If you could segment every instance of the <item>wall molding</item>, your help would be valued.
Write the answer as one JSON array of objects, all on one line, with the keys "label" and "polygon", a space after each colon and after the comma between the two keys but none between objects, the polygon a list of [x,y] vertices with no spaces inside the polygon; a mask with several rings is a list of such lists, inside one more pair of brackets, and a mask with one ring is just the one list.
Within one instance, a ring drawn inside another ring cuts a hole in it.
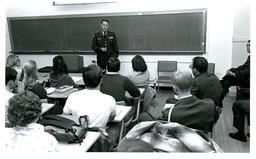
[{"label": "wall molding", "polygon": [[246,42],[251,38],[248,36],[234,36],[232,39],[232,41],[233,43],[238,42]]}]

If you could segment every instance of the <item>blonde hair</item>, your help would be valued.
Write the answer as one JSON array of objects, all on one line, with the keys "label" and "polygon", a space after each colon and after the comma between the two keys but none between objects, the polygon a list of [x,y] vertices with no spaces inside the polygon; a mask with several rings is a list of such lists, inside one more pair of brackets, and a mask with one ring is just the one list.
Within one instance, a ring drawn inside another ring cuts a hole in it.
[{"label": "blonde hair", "polygon": [[177,71],[172,74],[172,81],[173,85],[177,87],[180,91],[185,92],[190,91],[191,88],[193,83],[193,78],[191,72],[185,71]]},{"label": "blonde hair", "polygon": [[6,60],[6,66],[10,67],[17,66],[18,66],[18,63],[20,63],[20,60],[18,56],[13,54],[12,54],[8,56]]},{"label": "blonde hair", "polygon": [[25,84],[25,89],[27,89],[35,84],[39,78],[38,75],[37,65],[35,61],[34,60],[30,60],[26,63],[25,63],[24,67],[25,77],[24,86]]}]

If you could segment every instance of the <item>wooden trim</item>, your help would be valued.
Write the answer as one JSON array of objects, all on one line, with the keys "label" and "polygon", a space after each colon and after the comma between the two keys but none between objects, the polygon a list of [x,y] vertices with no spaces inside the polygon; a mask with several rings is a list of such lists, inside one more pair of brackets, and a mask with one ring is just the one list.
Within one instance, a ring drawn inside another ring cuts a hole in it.
[{"label": "wooden trim", "polygon": [[199,8],[197,9],[190,9],[174,10],[156,11],[152,11],[134,12],[122,12],[104,13],[100,13],[86,14],[82,14],[64,15],[55,15],[37,16],[32,16],[26,17],[28,16],[18,17],[7,17],[8,20],[17,20],[34,19],[52,19],[67,18],[71,18],[88,17],[98,17],[115,16],[123,16],[140,15],[152,15],[167,14],[171,14],[188,13],[193,13],[200,12],[207,13],[207,9],[205,8]]}]

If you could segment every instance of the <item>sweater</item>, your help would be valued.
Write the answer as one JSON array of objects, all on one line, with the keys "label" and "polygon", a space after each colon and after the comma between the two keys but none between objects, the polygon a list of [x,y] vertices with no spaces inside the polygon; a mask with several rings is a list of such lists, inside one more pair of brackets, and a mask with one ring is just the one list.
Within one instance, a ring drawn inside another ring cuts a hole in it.
[{"label": "sweater", "polygon": [[71,77],[67,74],[57,75],[52,72],[51,71],[49,78],[50,83],[50,87],[60,87],[66,85],[73,86],[74,88],[78,88],[77,84],[75,83]]},{"label": "sweater", "polygon": [[140,96],[140,92],[138,88],[136,88],[134,84],[126,77],[119,74],[104,74],[102,78],[102,82],[100,88],[101,92],[112,96],[114,97],[116,101],[124,101],[125,99],[125,94],[126,90],[132,97],[138,97]]}]

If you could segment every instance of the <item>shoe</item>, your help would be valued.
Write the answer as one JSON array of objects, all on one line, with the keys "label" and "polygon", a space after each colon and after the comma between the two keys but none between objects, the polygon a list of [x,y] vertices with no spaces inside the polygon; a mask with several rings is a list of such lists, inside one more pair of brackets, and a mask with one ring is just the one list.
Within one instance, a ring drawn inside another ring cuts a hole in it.
[{"label": "shoe", "polygon": [[242,142],[247,142],[247,139],[245,135],[237,132],[238,133],[229,133],[229,136],[234,139],[238,140]]}]

